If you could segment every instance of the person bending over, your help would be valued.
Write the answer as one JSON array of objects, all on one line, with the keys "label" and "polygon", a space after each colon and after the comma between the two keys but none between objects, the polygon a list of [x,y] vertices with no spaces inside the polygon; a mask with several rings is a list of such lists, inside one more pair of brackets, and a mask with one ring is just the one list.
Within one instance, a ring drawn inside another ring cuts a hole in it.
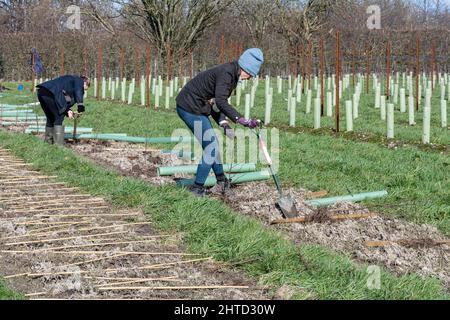
[{"label": "person bending over", "polygon": [[264,61],[263,52],[256,47],[245,51],[238,61],[219,65],[200,73],[185,85],[176,98],[177,112],[179,116],[193,133],[202,146],[203,152],[201,161],[198,166],[194,185],[190,189],[195,196],[202,197],[206,196],[205,182],[212,168],[216,178],[218,186],[225,192],[230,189],[230,183],[226,177],[220,158],[218,141],[209,118],[210,115],[224,130],[228,137],[235,136],[227,119],[249,128],[256,128],[260,122],[256,119],[246,119],[233,107],[228,103],[228,99],[237,86],[239,81],[249,79],[257,76]]},{"label": "person bending over", "polygon": [[74,118],[74,113],[71,109],[76,103],[78,106],[78,113],[86,112],[83,101],[85,91],[89,89],[90,83],[89,77],[80,76],[65,75],[52,80],[48,81],[36,86],[38,89],[37,96],[43,110],[47,119],[45,133],[45,141],[50,144],[64,145],[64,129],[63,122],[65,117]]}]

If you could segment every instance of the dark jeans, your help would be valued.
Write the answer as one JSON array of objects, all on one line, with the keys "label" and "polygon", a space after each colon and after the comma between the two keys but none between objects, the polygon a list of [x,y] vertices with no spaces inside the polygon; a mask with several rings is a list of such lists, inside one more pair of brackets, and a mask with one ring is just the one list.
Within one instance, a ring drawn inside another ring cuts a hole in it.
[{"label": "dark jeans", "polygon": [[198,166],[195,183],[199,185],[204,185],[209,174],[212,168],[217,178],[224,175],[223,165],[220,159],[219,147],[218,140],[208,117],[203,115],[196,115],[186,111],[179,106],[177,106],[177,112],[179,116],[186,124],[193,133],[202,146],[203,152],[202,160]]},{"label": "dark jeans", "polygon": [[47,120],[46,126],[48,127],[61,126],[63,123],[66,114],[60,114],[54,98],[52,93],[42,88],[39,88],[37,96],[42,108],[46,116]]}]

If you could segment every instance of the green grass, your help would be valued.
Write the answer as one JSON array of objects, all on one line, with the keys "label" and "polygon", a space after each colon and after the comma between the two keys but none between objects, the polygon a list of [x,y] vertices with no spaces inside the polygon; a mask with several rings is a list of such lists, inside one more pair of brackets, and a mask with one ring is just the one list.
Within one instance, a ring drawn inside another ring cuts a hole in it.
[{"label": "green grass", "polygon": [[[413,146],[400,147],[395,150],[376,143],[355,141],[344,136],[336,137],[320,133],[294,133],[282,129],[280,136],[280,175],[284,183],[300,187],[305,187],[313,191],[326,190],[332,195],[339,195],[387,189],[389,193],[388,197],[365,203],[373,209],[418,223],[427,223],[437,226],[445,235],[450,235],[450,159],[448,154],[419,149]],[[174,129],[186,128],[174,111],[155,110],[147,110],[137,106],[130,106],[104,101],[98,102],[88,98],[88,111],[80,122],[80,126],[95,128],[95,132],[108,133],[122,133],[149,137],[170,136]],[[264,83],[260,83],[259,95],[264,89]],[[274,112],[274,117],[283,112]],[[256,105],[263,104],[259,99]]]},{"label": "green grass", "polygon": [[8,287],[1,278],[0,281],[0,300],[19,300],[24,298],[22,295],[9,288]]},{"label": "green grass", "polygon": [[[359,118],[354,121],[354,127],[355,133],[362,133],[377,141],[381,141],[385,140],[387,129],[385,121],[381,121],[380,110],[374,108],[374,100],[375,94],[370,81],[370,95],[365,95],[365,86],[362,91],[359,112]],[[424,103],[424,98],[418,112],[415,116],[416,126],[409,126],[408,121],[408,113],[401,113],[399,103],[395,106],[395,139],[416,144],[420,144],[422,140],[423,115],[422,110]],[[431,121],[431,142],[440,145],[450,145],[450,136],[448,128],[441,128],[440,107],[440,88],[439,86],[433,91]],[[272,78],[271,84],[274,89],[274,99],[272,113],[272,125],[279,126],[289,126],[289,114],[287,110],[287,81],[283,81],[283,93],[278,95],[276,85],[276,79]],[[303,94],[301,103],[297,103],[297,120],[296,125],[301,128],[313,129],[313,101],[310,114],[306,114],[306,94]],[[255,106],[251,111],[251,116],[264,119],[265,115],[265,81],[261,79],[256,94]],[[351,99],[353,93],[351,87],[347,90],[344,90],[341,103],[340,122],[341,132],[345,131],[346,126],[345,107],[345,99]],[[335,128],[335,119],[334,116],[332,118],[322,117],[321,124],[324,129],[321,133],[333,134],[331,130]],[[245,93],[250,93],[251,84],[248,84],[245,90],[242,91],[240,107],[237,108],[244,114]],[[140,104],[140,89],[136,88],[134,99],[134,103]],[[163,94],[159,101],[162,110],[165,104],[165,88]],[[175,106],[175,97],[170,101],[172,108]],[[89,93],[92,98],[94,91],[92,87]],[[236,98],[232,96],[232,102],[235,106]],[[408,97],[406,97],[406,105],[408,109]],[[154,102],[154,96],[152,96],[150,101]],[[313,91],[313,99],[317,93]],[[382,94],[384,94],[384,88],[382,88]],[[381,80],[383,86],[385,81]],[[325,111],[326,109],[326,99],[325,101]]]},{"label": "green grass", "polygon": [[50,146],[31,136],[0,131],[0,145],[11,150],[16,155],[32,163],[35,168],[47,174],[58,175],[59,179],[71,185],[80,187],[86,191],[107,198],[116,206],[140,207],[162,232],[182,232],[189,251],[213,256],[218,260],[230,262],[250,261],[239,266],[250,275],[256,277],[263,283],[278,287],[284,285],[294,286],[296,290],[296,298],[337,299],[449,299],[438,279],[422,278],[416,275],[395,276],[389,272],[381,271],[381,290],[369,290],[366,285],[368,277],[366,265],[355,264],[349,257],[338,255],[323,247],[310,245],[295,246],[279,233],[266,229],[261,223],[234,212],[222,202],[211,199],[197,200],[186,191],[182,191],[172,186],[157,187],[140,180],[120,176],[116,173],[100,167],[66,149]]},{"label": "green grass", "polygon": [[[354,121],[354,129],[355,133],[362,133],[367,135],[380,142],[385,140],[387,129],[386,122],[381,120],[380,113],[380,109],[374,109],[374,99],[375,95],[372,89],[367,97],[364,89],[360,99],[359,118]],[[395,106],[395,139],[411,143],[420,144],[422,140],[423,115],[422,110],[424,101],[415,117],[416,126],[409,126],[408,121],[408,113],[401,113],[399,104]],[[440,107],[440,90],[438,87],[434,92],[432,101],[431,134],[431,142],[436,144],[445,145],[450,144],[450,135],[447,128],[441,128]],[[278,95],[276,87],[274,87],[274,97],[272,117],[272,124],[276,126],[289,125],[289,114],[287,110],[287,90],[286,92],[287,81],[284,84],[284,92]],[[313,114],[314,100],[311,109],[311,113],[306,114],[306,95],[303,95],[301,103],[297,103],[297,120],[296,125],[299,127],[313,129]],[[251,110],[251,116],[264,119],[265,115],[264,84],[263,80],[258,88],[255,108]],[[343,97],[340,104],[340,128],[343,133],[346,129],[345,100],[351,100],[352,90],[343,91]],[[329,134],[333,134],[331,130],[335,128],[335,119],[333,115],[333,118],[325,117],[321,118],[321,125]],[[272,80],[272,86],[276,86],[276,81]],[[326,112],[326,90],[325,92],[325,114]],[[313,99],[316,94],[313,90]],[[243,106],[239,108],[243,112]],[[249,89],[245,90],[248,94]],[[381,93],[384,94],[384,88]],[[406,101],[408,107],[408,101]]]}]

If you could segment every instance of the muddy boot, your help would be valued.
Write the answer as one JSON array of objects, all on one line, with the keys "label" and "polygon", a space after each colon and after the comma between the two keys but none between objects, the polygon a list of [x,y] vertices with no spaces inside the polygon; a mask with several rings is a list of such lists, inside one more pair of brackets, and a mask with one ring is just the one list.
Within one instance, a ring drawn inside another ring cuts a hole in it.
[{"label": "muddy boot", "polygon": [[44,141],[50,144],[54,144],[54,128],[52,127],[46,127],[45,130],[45,134]]},{"label": "muddy boot", "polygon": [[229,195],[231,191],[231,183],[229,179],[224,175],[222,176],[220,176],[216,177],[217,181],[217,183],[215,187],[212,189],[214,189],[213,193],[218,193],[225,196],[225,195]]},{"label": "muddy boot", "polygon": [[54,129],[54,143],[60,146],[64,146],[64,132],[65,134],[64,126],[55,126]]},{"label": "muddy boot", "polygon": [[195,184],[191,186],[190,185],[189,189],[194,196],[198,198],[202,198],[206,196],[206,191],[205,187],[197,184]]}]

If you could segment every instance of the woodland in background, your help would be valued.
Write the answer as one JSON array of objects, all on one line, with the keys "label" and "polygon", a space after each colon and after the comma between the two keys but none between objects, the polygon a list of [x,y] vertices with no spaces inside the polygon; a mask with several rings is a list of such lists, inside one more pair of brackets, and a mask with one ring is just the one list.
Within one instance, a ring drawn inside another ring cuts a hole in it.
[{"label": "woodland in background", "polygon": [[[429,72],[433,53],[438,70],[448,72],[450,42],[450,12],[444,1],[434,0],[407,1],[397,0],[308,0],[304,1],[272,0],[90,0],[69,1],[65,0],[0,0],[0,79],[22,80],[31,78],[31,68],[29,63],[32,47],[37,48],[45,68],[44,77],[54,77],[64,73],[96,75],[98,56],[101,49],[102,71],[103,76],[123,76],[128,78],[145,74],[150,57],[152,74],[165,75],[189,75],[216,64],[236,59],[245,48],[257,46],[264,50],[266,61],[262,74],[283,75],[300,73],[309,55],[312,59],[311,71],[315,72],[318,67],[320,39],[324,39],[325,53],[325,71],[334,72],[335,33],[338,29],[341,33],[341,45],[342,67],[344,72],[350,70],[354,54],[358,70],[363,72],[366,67],[366,57],[370,58],[371,71],[383,71],[385,61],[386,43],[391,42],[392,66],[394,71],[413,71],[417,39],[420,39],[421,69]],[[65,27],[67,7],[74,4],[81,8],[81,30],[70,30]],[[374,3],[381,7],[382,30],[368,30],[366,22],[370,15],[365,10]]]}]

